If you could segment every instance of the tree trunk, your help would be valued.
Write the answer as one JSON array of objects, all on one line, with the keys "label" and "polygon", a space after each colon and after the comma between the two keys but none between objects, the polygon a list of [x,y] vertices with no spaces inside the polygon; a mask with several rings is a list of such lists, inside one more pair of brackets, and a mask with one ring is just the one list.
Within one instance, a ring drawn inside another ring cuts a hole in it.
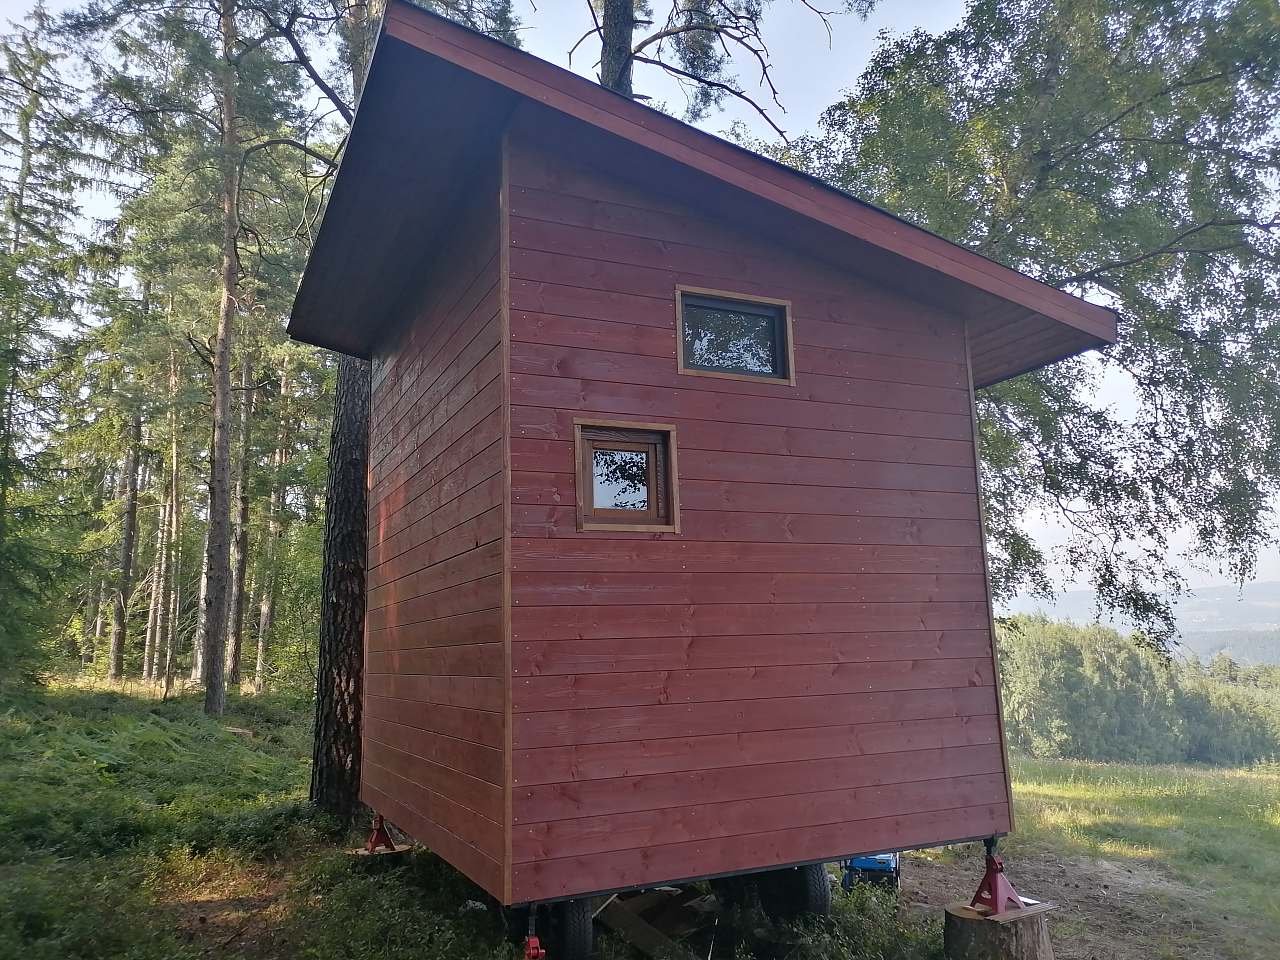
[{"label": "tree trunk", "polygon": [[250,498],[249,484],[250,474],[251,425],[256,391],[249,388],[252,382],[252,364],[250,355],[246,350],[241,369],[240,451],[235,488],[237,514],[234,539],[232,545],[232,580],[229,610],[228,634],[229,638],[226,667],[228,691],[239,692],[241,681],[241,658],[245,612],[246,579],[248,555],[248,533]]},{"label": "tree trunk", "polygon": [[629,97],[633,95],[632,76],[633,65],[632,48],[635,19],[634,0],[604,0],[601,18],[601,50],[600,81],[602,86]]},{"label": "tree trunk", "polygon": [[1046,913],[1039,913],[1006,922],[991,921],[964,903],[946,907],[944,926],[944,954],[947,960],[1053,960],[1054,956],[1049,936]]},{"label": "tree trunk", "polygon": [[[3,361],[0,365],[0,551],[4,548],[8,535],[10,489],[17,483],[18,467],[14,425],[20,358],[25,344],[17,303],[10,300],[0,318],[0,357]],[[26,194],[33,167],[33,139],[32,120],[39,115],[42,99],[39,90],[33,86],[28,91],[27,108],[16,112],[18,159],[15,180],[6,197],[5,212],[9,229],[7,250],[14,258],[23,247],[23,226],[26,221]]]},{"label": "tree trunk", "polygon": [[236,243],[239,231],[238,214],[238,156],[240,152],[237,117],[236,47],[237,43],[236,0],[220,0],[221,61],[222,175],[222,246],[221,301],[213,351],[213,440],[210,465],[208,563],[205,609],[206,644],[205,655],[205,713],[216,717],[225,711],[226,691],[224,674],[230,585],[230,454],[231,344],[238,305],[239,266]]},{"label": "tree trunk", "polygon": [[[178,380],[176,351],[171,342],[169,350],[169,486],[168,495],[170,503],[169,528],[166,535],[167,549],[166,611],[161,632],[164,647],[163,672],[165,695],[171,689],[178,646],[179,616],[179,590],[181,567],[180,533],[181,495],[177,410]],[[169,300],[169,317],[173,315],[173,294]]]},{"label": "tree trunk", "polygon": [[109,658],[108,679],[119,680],[123,677],[128,608],[132,590],[134,555],[137,519],[138,465],[141,440],[141,417],[135,414],[131,425],[129,444],[124,471],[124,505],[120,568],[115,592]]},{"label": "tree trunk", "polygon": [[[358,807],[361,747],[360,733],[367,532],[367,487],[368,427],[371,370],[368,361],[340,355],[330,443],[317,674],[316,716],[310,798],[317,806],[349,820]],[[346,0],[342,23],[355,99],[360,97],[371,54],[376,11],[379,7]]]},{"label": "tree trunk", "polygon": [[164,601],[165,551],[166,545],[168,500],[167,489],[168,484],[164,484],[164,493],[157,498],[158,513],[153,561],[151,568],[151,584],[146,633],[143,654],[142,673],[143,679],[149,680],[153,678],[159,632],[160,609]]},{"label": "tree trunk", "polygon": [[206,528],[202,552],[202,559],[195,628],[193,633],[192,650],[192,663],[190,680],[202,684],[206,681],[206,669],[208,645],[207,612],[207,602],[209,571],[208,544],[208,528]]},{"label": "tree trunk", "polygon": [[96,642],[96,631],[100,630],[100,613],[102,594],[101,583],[96,578],[90,584],[84,620],[82,626],[81,651],[81,664],[88,664],[93,662]]},{"label": "tree trunk", "polygon": [[288,445],[290,433],[288,396],[289,392],[289,361],[287,356],[282,365],[281,374],[279,419],[275,449],[272,460],[272,486],[267,513],[267,541],[262,552],[261,596],[260,600],[254,685],[258,694],[264,689],[268,647],[274,620],[276,593],[278,587],[279,551],[283,533],[282,515],[286,490],[284,469],[288,461]]},{"label": "tree trunk", "polygon": [[367,492],[366,485],[370,368],[367,361],[345,356],[339,359],[334,420],[331,435],[326,516],[313,763],[310,798],[317,806],[347,820],[354,816],[358,803],[361,745],[360,734],[367,527]]}]

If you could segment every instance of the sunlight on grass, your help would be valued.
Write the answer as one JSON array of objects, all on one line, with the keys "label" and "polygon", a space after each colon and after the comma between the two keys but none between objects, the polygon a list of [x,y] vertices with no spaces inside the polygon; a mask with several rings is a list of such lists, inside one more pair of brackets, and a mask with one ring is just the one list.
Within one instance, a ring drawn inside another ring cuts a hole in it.
[{"label": "sunlight on grass", "polygon": [[1280,832],[1280,769],[1275,764],[1235,770],[1186,767],[1013,759],[1015,803],[1020,842],[1065,850],[1077,855],[1144,862],[1161,868],[1183,883],[1212,892],[1216,902],[1229,909],[1244,908],[1280,923]]}]

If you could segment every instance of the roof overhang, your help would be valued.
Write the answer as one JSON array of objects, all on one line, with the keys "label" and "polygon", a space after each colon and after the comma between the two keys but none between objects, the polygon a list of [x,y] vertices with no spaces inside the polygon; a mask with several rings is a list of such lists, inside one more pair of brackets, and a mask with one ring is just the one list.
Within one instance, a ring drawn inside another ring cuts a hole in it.
[{"label": "roof overhang", "polygon": [[512,113],[539,116],[562,137],[589,144],[591,151],[632,161],[625,165],[734,221],[766,220],[785,229],[787,241],[957,315],[968,323],[975,386],[982,387],[1116,340],[1115,313],[997,263],[805,175],[605,89],[577,75],[400,0],[389,0],[380,36],[323,221],[297,293],[288,330],[295,339],[367,357],[379,332],[448,240],[453,211],[468,192],[486,186]]}]

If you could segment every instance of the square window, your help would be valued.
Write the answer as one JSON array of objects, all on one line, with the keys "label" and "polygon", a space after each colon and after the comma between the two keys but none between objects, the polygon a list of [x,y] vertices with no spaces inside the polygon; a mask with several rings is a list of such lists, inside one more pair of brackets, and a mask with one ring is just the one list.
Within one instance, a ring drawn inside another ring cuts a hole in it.
[{"label": "square window", "polygon": [[679,367],[681,372],[736,378],[766,379],[794,383],[791,358],[789,304],[785,301],[730,297],[690,288],[677,288]]},{"label": "square window", "polygon": [[579,524],[581,529],[620,529],[678,531],[678,499],[675,493],[675,458],[674,427],[667,425],[575,422],[578,475]]}]

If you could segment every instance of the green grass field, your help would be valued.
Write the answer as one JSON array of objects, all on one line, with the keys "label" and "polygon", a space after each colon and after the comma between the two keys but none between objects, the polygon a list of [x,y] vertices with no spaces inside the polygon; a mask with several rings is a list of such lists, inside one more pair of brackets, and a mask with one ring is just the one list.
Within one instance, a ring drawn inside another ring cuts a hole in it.
[{"label": "green grass field", "polygon": [[[310,704],[273,697],[235,698],[222,721],[207,720],[194,700],[159,701],[64,683],[37,690],[0,690],[0,957],[33,960],[166,960],[199,957],[490,960],[512,956],[497,917],[474,888],[428,854],[416,854],[401,866],[356,861],[342,851],[351,840],[306,807]],[[1016,768],[1019,836],[1005,845],[1013,862],[1056,863],[1057,856],[1130,864],[1169,880],[1161,896],[1185,887],[1207,890],[1214,910],[1257,926],[1260,937],[1280,930],[1280,770],[1243,771],[1019,761]],[[938,913],[900,910],[892,900],[870,892],[838,897],[836,920],[807,930],[789,957],[852,960],[935,960],[942,955]],[[959,882],[977,881],[970,864],[954,856]],[[604,945],[605,960],[627,953],[619,944]]]},{"label": "green grass field", "polygon": [[1228,912],[1248,913],[1280,932],[1280,766],[1231,769],[1022,760],[1014,763],[1019,843],[1118,862],[1155,867],[1188,886],[1207,892],[1211,901]]}]

